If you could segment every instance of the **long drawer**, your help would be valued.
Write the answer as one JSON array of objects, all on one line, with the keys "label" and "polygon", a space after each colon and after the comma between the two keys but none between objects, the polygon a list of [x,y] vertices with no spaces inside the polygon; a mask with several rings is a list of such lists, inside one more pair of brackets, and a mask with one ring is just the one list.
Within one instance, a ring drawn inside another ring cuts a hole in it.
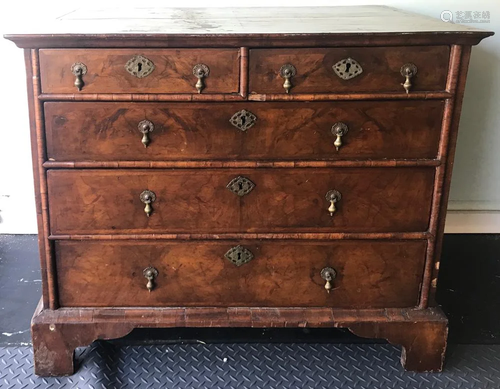
[{"label": "long drawer", "polygon": [[51,233],[57,234],[164,233],[278,232],[383,232],[426,231],[428,227],[432,191],[435,168],[371,168],[319,169],[295,168],[291,169],[224,169],[150,170],[48,170],[48,185]]},{"label": "long drawer", "polygon": [[[275,49],[251,49],[249,59],[249,89],[251,93],[288,93],[292,94],[311,93],[355,93],[388,92],[438,91],[446,89],[446,82],[450,50],[448,46],[417,46],[415,47],[379,47],[361,48],[357,47],[337,48],[297,48]],[[407,89],[403,84],[407,83]]]},{"label": "long drawer", "polygon": [[[331,241],[325,242],[279,241],[268,242],[260,241],[175,242],[161,241],[114,241],[90,242],[56,241],[55,248],[60,305],[64,307],[149,306],[259,306],[263,307],[324,306],[355,309],[368,308],[410,307],[417,304],[426,246],[426,241]],[[329,278],[330,293],[324,289]]]},{"label": "long drawer", "polygon": [[236,160],[302,159],[307,160],[370,159],[403,159],[436,158],[443,113],[443,101],[409,101],[312,102],[308,103],[129,103],[52,102],[44,104],[48,159],[55,161],[115,161],[166,160]]},{"label": "long drawer", "polygon": [[239,92],[239,49],[41,49],[40,54],[41,85],[43,93],[167,93],[172,94],[219,93],[226,94]]}]

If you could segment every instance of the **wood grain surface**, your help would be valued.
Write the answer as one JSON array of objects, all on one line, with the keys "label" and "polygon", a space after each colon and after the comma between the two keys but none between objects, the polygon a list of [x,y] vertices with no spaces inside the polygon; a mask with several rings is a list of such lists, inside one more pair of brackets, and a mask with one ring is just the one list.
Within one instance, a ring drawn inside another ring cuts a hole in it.
[{"label": "wood grain surface", "polygon": [[[200,63],[207,65],[210,70],[208,77],[204,78],[205,87],[202,92],[207,94],[216,93],[230,94],[239,92],[240,65],[239,60],[239,49],[173,49],[155,50],[135,49],[110,50],[100,49],[93,50],[85,49],[43,49],[39,51],[40,55],[41,86],[43,93],[79,93],[74,85],[75,77],[71,71],[72,64],[79,62],[84,63],[87,67],[87,74],[83,75],[84,86],[81,93],[197,93],[196,85],[197,79],[193,74],[193,67]],[[128,61],[138,54],[146,57],[154,63],[155,67],[152,73],[143,78],[138,78],[127,71],[125,67]]]},{"label": "wood grain surface", "polygon": [[[417,304],[418,294],[426,245],[426,241],[334,241],[312,242],[284,241],[264,242],[254,241],[178,242],[159,241],[153,242],[84,242],[60,241],[56,244],[57,269],[61,307],[89,306],[96,307],[116,306],[260,306],[264,307],[281,306],[317,306],[351,308],[409,307]],[[227,260],[223,255],[235,245],[241,245],[251,251],[254,257],[251,261],[238,267]],[[333,283],[334,289],[328,294],[324,287],[325,282],[319,274],[324,267],[333,267],[338,274]],[[155,279],[155,287],[150,293],[145,286],[147,282],[142,270],[151,265],[160,273]]]},{"label": "wood grain surface", "polygon": [[[378,101],[265,103],[127,103],[57,102],[44,103],[47,144],[47,156],[50,161],[169,161],[194,160],[296,160],[393,159],[436,158],[439,141],[444,102],[439,100],[423,101]],[[230,123],[230,117],[242,110],[248,111],[257,117],[255,124],[244,132]],[[337,152],[334,145],[335,138],[331,131],[333,123],[344,122],[350,130],[342,139],[343,146]],[[137,126],[143,120],[150,120],[155,126],[149,136],[151,142],[146,149],[141,142],[142,135]]]},{"label": "wood grain surface", "polygon": [[[292,88],[289,94],[314,93],[335,93],[346,92],[350,93],[367,92],[405,92],[402,83],[406,80],[400,73],[402,66],[408,63],[414,63],[418,69],[416,76],[411,79],[413,85],[410,91],[436,91],[445,90],[450,50],[449,46],[411,47],[341,48],[249,49],[249,92],[258,94],[267,93],[285,93],[283,86],[284,80],[279,74],[280,68],[285,64],[292,64],[296,69],[296,76],[291,78]],[[351,58],[357,61],[363,70],[361,74],[349,80],[344,80],[337,76],[332,67],[340,60]]]},{"label": "wood grain surface", "polygon": [[[427,195],[432,189],[435,168],[309,169],[211,169],[169,170],[48,170],[51,234],[161,233],[178,232],[226,233],[235,232],[415,232],[428,230],[431,197]],[[255,188],[242,198],[227,189],[225,185],[238,176],[246,177],[255,184]],[[156,195],[152,215],[147,217],[139,197],[143,190],[152,190]],[[338,210],[332,217],[327,210],[330,204],[325,197],[327,191],[339,190],[343,199],[336,204]]]}]

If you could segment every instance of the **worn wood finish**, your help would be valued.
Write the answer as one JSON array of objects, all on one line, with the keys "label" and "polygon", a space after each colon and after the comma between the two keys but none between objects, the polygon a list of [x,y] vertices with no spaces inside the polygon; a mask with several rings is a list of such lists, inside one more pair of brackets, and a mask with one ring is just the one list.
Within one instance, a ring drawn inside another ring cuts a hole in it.
[{"label": "worn wood finish", "polygon": [[45,185],[44,181],[41,181],[44,171],[42,164],[45,159],[45,154],[39,155],[41,149],[37,135],[37,128],[41,123],[37,122],[38,110],[35,106],[41,104],[34,97],[35,89],[38,84],[38,78],[34,72],[34,62],[36,62],[36,57],[32,59],[32,51],[25,48],[24,53],[26,72],[26,80],[28,96],[29,119],[30,125],[30,135],[32,159],[32,166],[34,178],[35,197],[35,201],[38,231],[38,235],[39,257],[41,270],[40,274],[42,279],[42,298],[41,303],[44,308],[50,308],[49,295],[47,261],[47,253],[46,246],[50,246],[47,236],[47,232],[45,229],[44,218],[47,215],[46,208],[42,206],[41,185]]},{"label": "worn wood finish", "polygon": [[[287,49],[251,49],[249,65],[249,93],[284,93],[283,84],[284,80],[279,73],[281,67],[285,64],[292,64],[297,70],[296,75],[291,78],[292,88],[289,94],[314,93],[405,92],[401,84],[405,79],[400,72],[403,65],[409,63],[416,64],[419,73],[412,79],[412,91],[438,91],[445,90],[447,72],[449,57],[449,46],[429,46],[427,47],[405,47],[349,48],[309,48]],[[346,58],[351,58],[357,61],[364,70],[361,74],[349,80],[344,80],[336,75],[332,67],[338,62]]]},{"label": "worn wood finish", "polygon": [[[347,240],[362,239],[393,240],[397,239],[404,240],[420,240],[432,238],[428,232],[406,232],[404,233],[223,233],[223,239],[255,239],[264,240],[283,239],[306,240]],[[85,235],[50,235],[49,240],[84,240],[91,241],[95,240],[99,241],[116,240],[213,240],[217,240],[221,239],[222,234],[193,234],[189,233],[185,234],[115,234]]]},{"label": "worn wood finish", "polygon": [[89,94],[85,93],[57,94],[39,94],[38,98],[43,101],[102,101],[149,102],[153,101],[200,102],[223,102],[228,101],[232,102],[239,101],[299,101],[306,102],[315,101],[383,100],[421,100],[448,99],[454,96],[447,91],[431,92],[414,92],[407,95],[402,89],[400,92],[388,93],[327,93],[305,94],[296,95],[283,93],[275,94],[250,94],[245,98],[240,95],[232,94],[228,95],[224,94],[139,94],[128,94],[124,93],[114,94]]},{"label": "worn wood finish", "polygon": [[[34,173],[36,197],[38,197],[39,204],[37,206],[41,213],[37,220],[42,229],[41,239],[43,240],[43,244],[40,248],[40,259],[45,262],[42,266],[46,273],[41,277],[46,280],[44,302],[49,305],[45,308],[53,309],[57,309],[57,288],[55,278],[55,263],[52,250],[52,243],[47,239],[50,231],[47,179],[46,172],[43,167],[43,162],[46,158],[44,130],[43,107],[41,101],[33,100],[30,106],[30,119],[34,121],[32,129],[32,136],[31,141],[36,143],[36,150],[33,155],[33,163],[36,167]],[[37,50],[31,50],[31,59],[30,63],[32,67],[26,74],[32,75],[31,85],[28,89],[28,93],[32,92],[34,96],[40,93],[40,84],[39,59]]]},{"label": "worn wood finish", "polygon": [[[221,233],[240,232],[413,232],[426,231],[428,227],[431,198],[421,194],[431,192],[434,175],[434,168],[378,169],[296,169],[291,170],[262,169],[194,170],[151,171],[143,170],[88,170],[76,171],[52,170],[48,172],[51,230],[52,234],[85,234],[187,232],[217,232]],[[239,176],[243,176],[255,183],[255,189],[241,198],[226,188],[227,183]],[[147,217],[138,195],[147,188],[156,194],[152,215]],[[330,203],[325,200],[326,192],[334,189],[340,191],[342,197],[332,218],[328,211]]]},{"label": "worn wood finish", "polygon": [[[118,338],[139,327],[226,326],[274,327],[344,327],[361,336],[386,339],[403,347],[402,363],[409,370],[434,371],[442,370],[448,322],[440,310],[432,307],[460,112],[471,45],[493,33],[382,7],[243,9],[205,9],[171,10],[146,8],[87,14],[87,6],[78,11],[65,14],[50,29],[44,20],[39,30],[6,36],[25,50],[42,268],[43,297],[32,321],[35,372],[42,375],[72,374],[74,349],[96,340]],[[125,62],[139,53],[155,62],[155,72],[139,80],[125,71]],[[345,82],[336,76],[331,66],[348,56],[361,63],[362,75]],[[258,116],[257,124],[243,133],[229,124],[229,117],[238,109],[247,109]],[[256,258],[237,268],[223,257],[229,246],[247,245]],[[240,175],[251,179],[257,186],[243,198],[226,190],[227,182]],[[318,271],[328,264],[339,271],[331,296],[326,293]],[[350,125],[339,151],[335,151],[330,128],[338,120]],[[419,68],[408,94],[404,91],[400,68],[410,61]],[[197,93],[193,67],[198,62],[211,67],[202,94]],[[137,125],[143,119],[153,120],[155,126],[148,149],[143,147]],[[151,264],[159,269],[157,288],[147,293],[142,269]],[[288,95],[278,71],[285,62],[298,68]],[[70,66],[79,60],[89,68],[79,92]],[[145,188],[157,192],[149,219],[138,196]],[[343,195],[332,218],[325,195],[332,188]]]},{"label": "worn wood finish", "polygon": [[[260,306],[264,307],[287,306],[319,306],[360,309],[364,308],[407,307],[417,304],[426,245],[426,241],[381,241],[363,241],[319,242],[267,241],[173,242],[158,241],[154,242],[88,242],[62,241],[56,242],[56,252],[60,307],[192,306]],[[225,252],[237,245],[241,245],[252,252],[254,259],[238,267],[224,257]],[[337,272],[333,290],[328,294],[324,287],[325,282],[319,274],[324,267],[333,267]],[[160,272],[154,281],[155,288],[149,293],[142,270],[151,265]],[[111,286],[113,293],[108,293]]]},{"label": "worn wood finish", "polygon": [[249,47],[275,48],[318,47],[362,47],[424,45],[450,45],[454,44],[469,45],[477,45],[481,40],[495,33],[482,30],[476,33],[465,32],[467,33],[452,32],[445,34],[439,34],[433,31],[404,34],[382,33],[365,35],[361,37],[359,33],[327,34],[320,34],[316,33],[300,35],[278,34],[221,34],[210,36],[198,34],[173,35],[163,34],[157,34],[149,36],[145,40],[144,34],[135,34],[131,33],[123,34],[118,33],[95,36],[80,34],[59,34],[55,36],[51,34],[4,34],[5,38],[15,42],[18,47],[23,48],[119,48],[141,47],[146,48],[197,48],[201,47],[214,48],[222,48],[242,46]]},{"label": "worn wood finish", "polygon": [[439,181],[435,183],[434,192],[433,217],[430,227],[433,237],[427,260],[422,287],[422,294],[420,306],[425,309],[429,304],[436,305],[434,300],[437,284],[437,278],[439,271],[441,252],[447,209],[448,198],[451,184],[451,174],[453,166],[460,118],[467,74],[471,52],[471,47],[453,46],[453,61],[451,65],[454,76],[448,80],[448,88],[455,91],[455,99],[447,101],[446,119],[443,125],[444,136],[441,143],[439,153],[447,163],[438,168]]},{"label": "worn wood finish", "polygon": [[440,372],[443,368],[447,343],[448,329],[447,321],[444,315],[440,311],[429,310],[431,315],[435,315],[435,318],[424,317],[424,320],[409,322],[396,321],[388,323],[378,322],[357,322],[346,327],[355,335],[371,338],[380,338],[388,340],[392,344],[402,346],[401,363],[405,369],[421,372]]},{"label": "worn wood finish", "polygon": [[402,45],[475,44],[494,33],[462,25],[445,23],[440,20],[385,6],[312,7],[246,8],[172,8],[154,7],[128,8],[123,6],[118,8],[109,7],[103,10],[94,10],[84,7],[60,15],[54,23],[48,23],[42,19],[39,24],[22,25],[21,31],[13,31],[5,37],[14,41],[21,47],[219,47],[250,46],[254,47],[341,46]]},{"label": "worn wood finish", "polygon": [[441,161],[436,159],[424,160],[417,160],[348,160],[326,161],[252,161],[245,160],[237,161],[185,161],[103,161],[61,162],[49,161],[42,163],[45,168],[161,168],[263,168],[282,168],[305,167],[317,168],[336,167],[405,167],[424,166],[435,167],[440,165]]},{"label": "worn wood finish", "polygon": [[392,343],[403,347],[401,362],[406,369],[418,371],[438,371],[442,369],[447,335],[447,319],[439,308],[431,308],[424,310],[394,308],[386,309],[349,310],[326,308],[253,308],[249,307],[219,308],[158,308],[152,309],[116,308],[110,309],[96,308],[44,310],[39,306],[32,320],[32,327],[35,355],[35,372],[39,375],[69,375],[74,372],[73,355],[75,347],[86,345],[97,339],[110,339],[124,336],[135,328],[192,327],[344,327],[361,336],[386,339]]},{"label": "worn wood finish", "polygon": [[[197,90],[195,86],[197,79],[193,74],[193,67],[198,63],[206,64],[210,70],[209,76],[203,79],[205,87],[201,93],[238,93],[240,76],[239,49],[196,49],[174,50],[170,49],[160,50],[138,49],[108,50],[63,49],[49,50],[45,49],[40,51],[41,86],[44,93],[76,93],[78,89],[74,86],[75,76],[71,71],[72,63],[81,62],[87,66],[87,73],[82,77],[84,84],[82,92],[87,93],[142,93],[146,90],[151,93],[183,93],[196,94]],[[155,67],[154,72],[143,78],[139,78],[126,71],[125,66],[129,60],[138,54],[146,57],[154,63]]]},{"label": "worn wood finish", "polygon": [[[382,104],[378,101],[355,102],[290,103],[167,103],[104,103],[97,106],[93,103],[74,103],[48,102],[44,104],[45,111],[47,146],[47,156],[50,161],[146,161],[191,160],[273,160],[300,159],[304,160],[375,159],[405,159],[436,158],[439,141],[444,101],[393,101]],[[255,124],[244,132],[230,123],[230,117],[242,110],[249,111],[257,117]],[[337,153],[334,143],[336,137],[331,131],[333,123],[344,122],[350,130],[342,139],[342,145]],[[138,123],[145,119],[151,121],[156,128],[149,135],[150,143],[146,149],[141,142],[142,134],[138,129]]]}]

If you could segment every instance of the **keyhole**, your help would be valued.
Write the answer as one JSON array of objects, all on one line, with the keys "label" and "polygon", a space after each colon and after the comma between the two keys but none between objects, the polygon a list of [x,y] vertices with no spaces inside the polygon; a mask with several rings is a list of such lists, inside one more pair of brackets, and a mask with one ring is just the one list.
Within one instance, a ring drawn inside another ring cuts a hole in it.
[{"label": "keyhole", "polygon": [[239,190],[243,190],[243,183],[241,182],[238,183],[239,189]]},{"label": "keyhole", "polygon": [[241,122],[243,126],[245,125],[246,121],[246,117],[244,116],[241,117]]},{"label": "keyhole", "polygon": [[138,73],[139,72],[141,72],[142,68],[142,63],[138,63],[137,66]]},{"label": "keyhole", "polygon": [[345,72],[348,73],[349,73],[350,67],[351,67],[351,63],[346,63],[345,66]]},{"label": "keyhole", "polygon": [[241,259],[241,253],[238,252],[237,254],[238,258],[237,258],[239,262]]}]

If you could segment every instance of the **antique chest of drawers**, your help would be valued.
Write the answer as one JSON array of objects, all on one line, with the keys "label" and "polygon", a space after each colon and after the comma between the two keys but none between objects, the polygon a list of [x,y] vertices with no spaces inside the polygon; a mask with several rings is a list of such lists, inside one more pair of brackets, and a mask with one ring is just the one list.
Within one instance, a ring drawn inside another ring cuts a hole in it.
[{"label": "antique chest of drawers", "polygon": [[95,340],[121,337],[138,327],[218,326],[223,327],[344,327],[361,336],[384,339],[403,347],[402,365],[411,370],[434,371],[442,369],[448,322],[434,300],[451,171],[471,46],[492,33],[455,25],[385,7],[228,9],[142,9],[68,13],[45,31],[7,35],[25,50],[27,69],[43,287],[43,296],[32,322],[35,369],[39,375],[72,374],[74,349]]}]

